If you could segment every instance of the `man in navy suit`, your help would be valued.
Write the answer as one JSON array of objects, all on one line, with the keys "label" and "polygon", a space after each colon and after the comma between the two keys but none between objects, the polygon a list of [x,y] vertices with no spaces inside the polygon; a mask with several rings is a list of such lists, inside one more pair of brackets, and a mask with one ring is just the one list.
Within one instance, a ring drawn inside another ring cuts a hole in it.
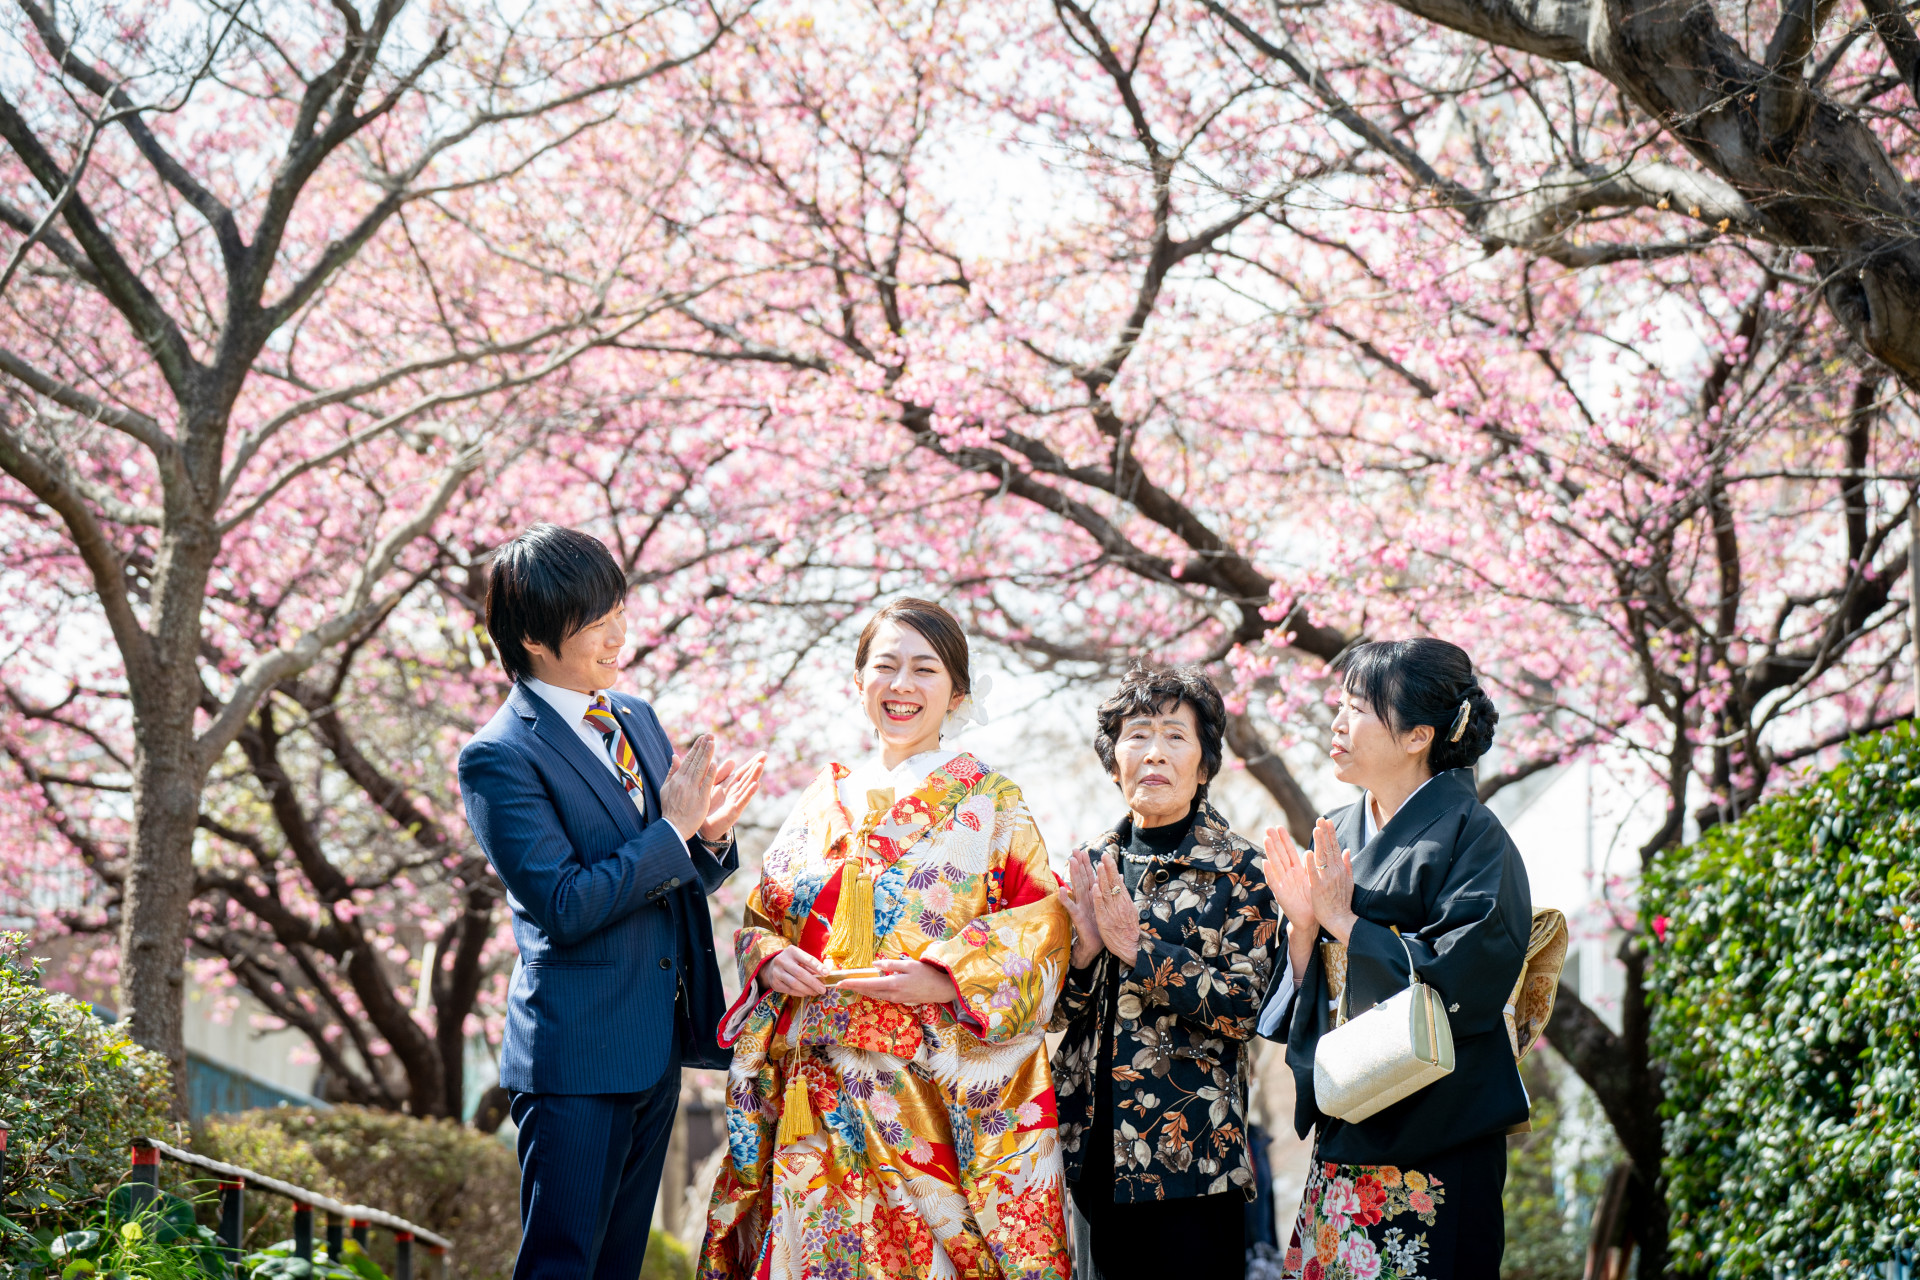
[{"label": "man in navy suit", "polygon": [[641,1268],[679,1092],[681,1066],[727,1067],[715,1035],[724,1004],[706,899],[739,864],[731,827],[757,788],[765,757],[714,766],[712,737],[698,736],[683,758],[676,754],[649,704],[611,690],[625,638],[625,577],[601,542],[576,530],[536,524],[495,553],[488,590],[487,627],[514,686],[504,706],[461,752],[459,776],[471,829],[506,887],[519,960],[512,978],[500,1073],[518,1130],[523,1231],[514,1280],[634,1280]]}]

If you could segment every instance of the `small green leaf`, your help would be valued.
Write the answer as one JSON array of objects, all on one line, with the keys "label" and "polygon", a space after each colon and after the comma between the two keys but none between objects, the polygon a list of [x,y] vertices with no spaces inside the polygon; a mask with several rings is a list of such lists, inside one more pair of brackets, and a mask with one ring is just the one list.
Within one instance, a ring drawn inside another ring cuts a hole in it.
[{"label": "small green leaf", "polygon": [[102,1231],[86,1229],[66,1233],[53,1240],[49,1247],[49,1254],[55,1258],[68,1257],[90,1252],[98,1248],[106,1238]]}]

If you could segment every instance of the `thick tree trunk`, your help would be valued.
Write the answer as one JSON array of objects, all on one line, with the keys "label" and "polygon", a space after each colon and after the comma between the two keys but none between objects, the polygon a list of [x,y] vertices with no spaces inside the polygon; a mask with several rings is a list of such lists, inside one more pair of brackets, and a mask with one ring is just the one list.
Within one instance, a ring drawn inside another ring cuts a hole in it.
[{"label": "thick tree trunk", "polygon": [[121,911],[121,1001],[127,1012],[129,1031],[136,1042],[165,1056],[173,1072],[175,1115],[186,1117],[186,1068],[183,1019],[184,973],[189,905],[194,881],[192,854],[203,782],[192,742],[192,719],[144,727],[136,736],[133,800],[133,835]]},{"label": "thick tree trunk", "polygon": [[1815,32],[1793,27],[1798,6],[1783,18],[1764,63],[1755,59],[1719,26],[1713,7],[1699,0],[1559,0],[1521,5],[1507,0],[1394,0],[1401,8],[1492,44],[1589,66],[1617,86],[1688,149],[1706,170],[1730,184],[1751,204],[1760,238],[1807,251],[1819,264],[1827,304],[1850,336],[1913,389],[1920,383],[1920,199],[1861,114],[1823,96],[1802,70]]},{"label": "thick tree trunk", "polygon": [[1667,1272],[1669,1223],[1662,1176],[1663,1128],[1659,1112],[1663,1094],[1659,1072],[1651,1061],[1648,1040],[1648,1011],[1644,982],[1645,957],[1635,937],[1627,938],[1619,955],[1626,967],[1626,986],[1622,1002],[1622,1058],[1628,1082],[1632,1119],[1630,1132],[1621,1135],[1636,1172],[1628,1204],[1627,1226],[1639,1248],[1638,1280],[1658,1280]]},{"label": "thick tree trunk", "polygon": [[[207,770],[195,723],[203,689],[198,667],[207,582],[221,540],[199,507],[196,494],[168,487],[159,546],[150,581],[150,664],[128,664],[135,739],[132,837],[122,907],[120,985],[133,1040],[167,1058],[172,1068],[176,1118],[188,1116],[184,1024],[184,974],[190,906],[194,891],[193,848]],[[103,593],[117,584],[99,583]]]},{"label": "thick tree trunk", "polygon": [[1639,1247],[1638,1280],[1658,1280],[1666,1271],[1669,1227],[1661,1177],[1663,1131],[1659,1111],[1662,1095],[1661,1078],[1649,1059],[1643,957],[1634,938],[1628,938],[1619,955],[1626,967],[1626,988],[1622,1001],[1621,1034],[1615,1035],[1570,989],[1562,985],[1547,1030],[1548,1040],[1596,1095],[1633,1170],[1628,1192],[1625,1228]]}]

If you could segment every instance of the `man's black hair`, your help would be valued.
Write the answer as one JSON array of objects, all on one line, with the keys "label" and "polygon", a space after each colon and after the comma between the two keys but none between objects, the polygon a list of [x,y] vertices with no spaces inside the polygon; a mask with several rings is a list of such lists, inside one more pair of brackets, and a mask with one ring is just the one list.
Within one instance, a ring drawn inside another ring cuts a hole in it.
[{"label": "man's black hair", "polygon": [[517,681],[533,677],[525,643],[535,642],[557,655],[564,640],[608,614],[626,598],[626,579],[606,547],[591,535],[549,523],[538,523],[500,547],[494,555],[489,576],[486,624],[507,673]]},{"label": "man's black hair", "polygon": [[1209,783],[1218,776],[1223,758],[1223,740],[1226,717],[1223,700],[1216,686],[1204,672],[1193,666],[1167,666],[1137,662],[1124,674],[1118,689],[1101,704],[1097,712],[1096,753],[1110,775],[1117,769],[1116,748],[1125,721],[1134,717],[1170,714],[1183,703],[1192,708],[1202,753],[1201,768],[1203,776],[1195,798],[1205,799]]}]

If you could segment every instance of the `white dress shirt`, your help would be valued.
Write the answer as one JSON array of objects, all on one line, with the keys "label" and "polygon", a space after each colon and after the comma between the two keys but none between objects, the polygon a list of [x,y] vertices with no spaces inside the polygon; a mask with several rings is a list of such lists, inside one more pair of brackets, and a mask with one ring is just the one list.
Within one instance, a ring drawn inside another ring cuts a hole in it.
[{"label": "white dress shirt", "polygon": [[[621,771],[612,754],[612,745],[604,734],[586,721],[585,716],[595,700],[595,695],[556,686],[532,678],[521,681],[528,691],[538,696],[561,715],[593,757],[601,762],[624,789]],[[646,821],[661,816],[650,813],[644,783],[628,794]]]},{"label": "white dress shirt", "polygon": [[[1271,1036],[1278,1030],[1280,1022],[1293,997],[1296,987],[1288,953],[1283,948],[1279,961],[1282,967],[1281,978],[1261,1013],[1257,1028],[1261,1036]],[[1383,826],[1375,821],[1375,800],[1371,793],[1363,793],[1357,849],[1365,849]],[[1432,780],[1431,776],[1403,800],[1401,808]]]}]

